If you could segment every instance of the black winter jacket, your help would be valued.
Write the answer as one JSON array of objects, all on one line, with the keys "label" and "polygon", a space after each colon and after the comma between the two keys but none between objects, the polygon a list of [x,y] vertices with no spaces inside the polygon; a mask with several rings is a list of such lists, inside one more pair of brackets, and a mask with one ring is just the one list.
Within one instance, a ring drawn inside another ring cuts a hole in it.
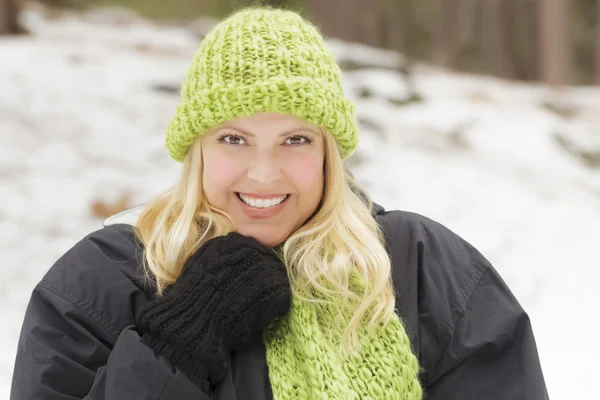
[{"label": "black winter jacket", "polygon": [[[85,399],[136,400],[176,399],[181,400],[264,400],[272,399],[264,348],[260,334],[244,348],[232,354],[232,368],[225,381],[215,387],[202,376],[188,376],[142,343],[134,323],[139,310],[153,295],[153,288],[143,282],[139,268],[142,253],[129,224],[118,224],[105,227],[87,236],[57,261],[34,289],[25,316],[19,341],[10,398],[14,400],[44,399],[49,400]],[[542,400],[548,397],[529,318],[494,268],[475,248],[445,227],[420,215],[398,211],[386,212],[377,205],[374,211],[376,219],[384,228],[393,266],[393,278],[397,295],[397,305],[422,368],[421,380],[428,400]]]}]

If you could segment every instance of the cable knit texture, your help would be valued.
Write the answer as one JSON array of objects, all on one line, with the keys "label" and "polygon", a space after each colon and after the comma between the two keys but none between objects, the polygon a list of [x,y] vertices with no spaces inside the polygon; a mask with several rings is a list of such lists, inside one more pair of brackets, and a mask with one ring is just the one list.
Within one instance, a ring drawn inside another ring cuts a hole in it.
[{"label": "cable knit texture", "polygon": [[180,276],[174,284],[166,289],[166,293],[148,303],[141,312],[138,322],[144,341],[158,353],[166,356],[174,364],[189,372],[195,372],[207,368],[210,380],[217,382],[224,377],[229,367],[231,351],[248,342],[253,334],[262,330],[271,320],[288,312],[290,305],[290,286],[285,266],[273,250],[264,247],[256,239],[234,233],[208,240],[186,263]]},{"label": "cable knit texture", "polygon": [[[303,399],[326,400],[334,399],[353,400],[373,399],[406,400],[422,400],[422,389],[418,379],[419,367],[417,359],[411,349],[409,339],[399,318],[395,316],[386,324],[382,324],[373,331],[367,332],[365,320],[359,331],[359,340],[362,347],[357,355],[341,356],[337,345],[350,319],[352,307],[347,308],[348,312],[342,312],[329,304],[308,302],[293,297],[290,313],[271,322],[263,332],[270,378],[274,400],[298,400]],[[364,286],[358,274],[352,274],[350,282],[351,289],[360,291]],[[322,294],[319,299],[326,300]]]},{"label": "cable knit texture", "polygon": [[250,116],[258,112],[275,112],[293,115],[323,128],[332,134],[336,139],[343,158],[350,156],[358,145],[357,127],[354,104],[344,96],[341,71],[320,33],[314,26],[294,12],[265,8],[251,8],[237,12],[217,25],[203,40],[191,63],[182,86],[180,103],[166,133],[166,146],[171,157],[177,161],[182,161],[191,143],[200,135],[224,122],[243,116]]}]

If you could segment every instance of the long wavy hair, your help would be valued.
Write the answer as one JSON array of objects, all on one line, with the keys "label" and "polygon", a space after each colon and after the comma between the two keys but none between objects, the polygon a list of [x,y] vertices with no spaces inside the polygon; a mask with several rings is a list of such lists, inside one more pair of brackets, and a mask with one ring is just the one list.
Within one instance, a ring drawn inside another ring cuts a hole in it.
[{"label": "long wavy hair", "polygon": [[[373,203],[360,186],[346,170],[333,136],[323,131],[325,145],[324,188],[322,201],[314,214],[277,249],[286,265],[294,296],[305,301],[323,303],[341,311],[351,311],[343,329],[340,347],[354,353],[359,347],[359,328],[373,329],[394,317],[395,299],[391,277],[391,267],[382,232],[372,215]],[[136,232],[144,247],[144,269],[146,277],[156,285],[158,296],[178,278],[187,259],[206,241],[235,230],[234,222],[227,213],[209,204],[203,189],[203,173],[202,142],[200,137],[192,145],[185,158],[181,175],[178,181],[171,189],[152,200],[146,205],[136,223]],[[356,286],[354,277],[363,284]]]}]

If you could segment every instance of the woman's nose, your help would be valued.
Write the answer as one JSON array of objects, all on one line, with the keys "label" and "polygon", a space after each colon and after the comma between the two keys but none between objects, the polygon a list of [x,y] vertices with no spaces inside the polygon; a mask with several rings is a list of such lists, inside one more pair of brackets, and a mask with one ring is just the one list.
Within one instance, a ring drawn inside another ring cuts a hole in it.
[{"label": "woman's nose", "polygon": [[260,184],[271,184],[277,181],[281,176],[281,171],[279,163],[275,156],[272,154],[262,154],[255,159],[248,171],[248,178]]}]

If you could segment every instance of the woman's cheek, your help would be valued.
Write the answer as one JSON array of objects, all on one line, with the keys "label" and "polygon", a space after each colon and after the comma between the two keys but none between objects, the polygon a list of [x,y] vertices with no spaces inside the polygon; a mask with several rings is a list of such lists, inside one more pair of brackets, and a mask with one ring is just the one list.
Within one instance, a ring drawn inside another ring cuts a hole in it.
[{"label": "woman's cheek", "polygon": [[289,175],[292,176],[296,186],[305,187],[321,183],[323,179],[323,158],[315,155],[308,155],[296,158],[293,163],[288,166]]},{"label": "woman's cheek", "polygon": [[204,172],[205,172],[204,182],[216,182],[219,186],[233,184],[238,177],[240,168],[240,159],[226,154],[213,154],[205,158]]}]

